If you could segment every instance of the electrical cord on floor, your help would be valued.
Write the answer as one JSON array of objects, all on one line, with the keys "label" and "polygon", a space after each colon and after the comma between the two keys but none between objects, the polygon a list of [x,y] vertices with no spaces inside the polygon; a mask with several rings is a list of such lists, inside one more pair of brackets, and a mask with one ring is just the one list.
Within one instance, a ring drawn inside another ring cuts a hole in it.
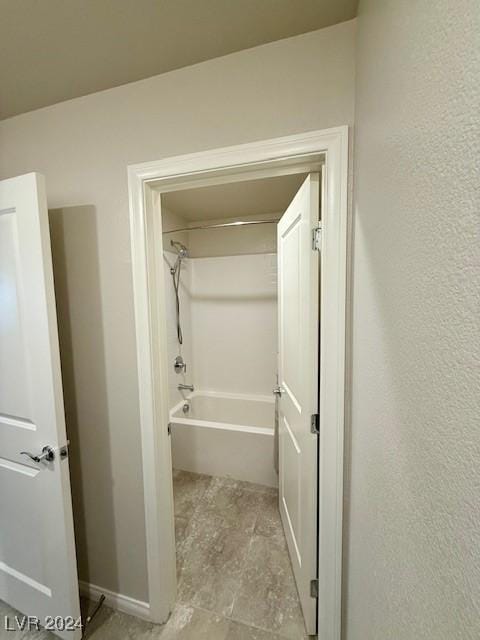
[{"label": "electrical cord on floor", "polygon": [[97,614],[101,608],[105,600],[105,595],[102,594],[94,609],[90,615],[88,615],[85,621],[84,628],[83,627],[84,634],[83,632],[83,637],[85,637],[85,634],[87,627]]}]

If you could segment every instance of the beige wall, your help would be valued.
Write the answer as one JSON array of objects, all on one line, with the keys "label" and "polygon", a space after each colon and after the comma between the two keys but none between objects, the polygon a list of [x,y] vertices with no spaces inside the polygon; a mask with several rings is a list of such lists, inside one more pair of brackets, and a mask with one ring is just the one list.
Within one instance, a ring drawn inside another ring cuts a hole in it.
[{"label": "beige wall", "polygon": [[350,502],[347,517],[347,600],[345,605],[348,640],[477,640],[480,632],[480,587],[479,302],[479,177],[478,172],[480,85],[480,14],[478,0],[421,0],[414,2],[391,0],[362,0],[358,22],[358,49],[355,157],[352,416]]},{"label": "beige wall", "polygon": [[353,122],[354,68],[354,21],[260,47],[9,119],[0,123],[0,175],[1,179],[34,170],[46,174],[49,206],[57,210],[52,222],[62,351],[69,431],[72,435],[72,471],[81,577],[98,585],[140,599],[147,599],[143,497],[133,314],[126,167],[130,163]]}]

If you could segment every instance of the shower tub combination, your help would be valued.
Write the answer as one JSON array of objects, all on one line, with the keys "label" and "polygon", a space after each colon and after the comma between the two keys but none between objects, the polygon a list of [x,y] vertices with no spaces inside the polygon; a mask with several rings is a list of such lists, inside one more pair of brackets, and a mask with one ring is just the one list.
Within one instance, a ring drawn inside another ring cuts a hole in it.
[{"label": "shower tub combination", "polygon": [[255,483],[276,487],[278,482],[273,463],[273,451],[275,402],[271,396],[234,394],[211,391],[194,391],[171,409],[170,418],[172,430],[172,447],[173,467],[184,470],[211,475],[226,476]]}]

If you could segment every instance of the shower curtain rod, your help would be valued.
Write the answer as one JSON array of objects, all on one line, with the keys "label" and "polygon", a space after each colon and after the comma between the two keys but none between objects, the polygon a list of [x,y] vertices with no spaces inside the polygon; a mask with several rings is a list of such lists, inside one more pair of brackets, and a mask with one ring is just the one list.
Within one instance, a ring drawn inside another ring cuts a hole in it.
[{"label": "shower curtain rod", "polygon": [[240,221],[207,225],[202,225],[171,230],[161,232],[164,234],[176,233],[194,230],[202,230],[228,227],[245,226],[251,225],[266,224],[276,223],[281,219],[279,218],[270,220],[241,221]]}]

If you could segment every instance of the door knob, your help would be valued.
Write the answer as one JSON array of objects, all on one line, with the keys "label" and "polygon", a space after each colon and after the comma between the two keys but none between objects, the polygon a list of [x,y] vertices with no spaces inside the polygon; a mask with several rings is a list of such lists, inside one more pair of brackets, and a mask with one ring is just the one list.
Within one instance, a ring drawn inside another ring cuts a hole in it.
[{"label": "door knob", "polygon": [[27,455],[33,462],[38,463],[45,461],[50,462],[54,460],[55,456],[55,452],[53,448],[47,445],[43,447],[41,454],[35,455],[27,451],[20,452],[21,455]]}]

